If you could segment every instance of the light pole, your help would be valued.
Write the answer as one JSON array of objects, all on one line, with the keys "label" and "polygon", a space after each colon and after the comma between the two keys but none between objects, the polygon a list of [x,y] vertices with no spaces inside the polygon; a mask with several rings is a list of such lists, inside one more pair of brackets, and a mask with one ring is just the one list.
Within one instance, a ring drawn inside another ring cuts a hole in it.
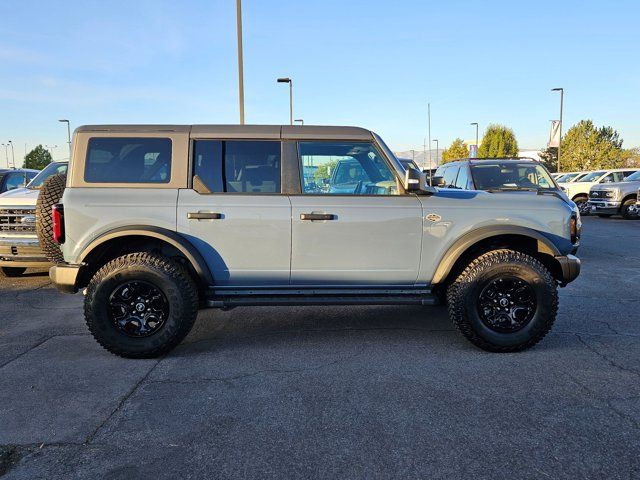
[{"label": "light pole", "polygon": [[238,73],[239,91],[239,100],[240,122],[241,126],[245,123],[244,100],[244,91],[243,68],[243,55],[242,32],[242,23],[241,0],[236,0],[237,26]]},{"label": "light pole", "polygon": [[45,148],[50,152],[52,160],[53,162],[53,149],[58,148],[58,145],[45,145]]},{"label": "light pole", "polygon": [[432,143],[431,138],[431,122],[430,107],[430,103],[428,103],[428,138],[429,144],[428,142],[429,148],[429,167],[428,167],[431,171],[432,167],[432,163],[431,146]]},{"label": "light pole", "polygon": [[71,160],[72,146],[70,131],[70,121],[67,119],[59,119],[61,120],[57,120],[62,123],[66,123],[67,124],[68,142],[67,140],[69,151],[69,160]]},{"label": "light pole", "polygon": [[7,168],[9,168],[8,151],[8,144],[6,144],[2,143],[1,145],[5,147],[5,158],[7,166]]},{"label": "light pole", "polygon": [[559,131],[558,149],[557,162],[557,171],[559,172],[561,171],[560,167],[561,163],[561,149],[562,133],[563,111],[563,96],[564,92],[563,88],[559,87],[558,88],[554,88],[550,91],[560,91],[560,108]]},{"label": "light pole", "polygon": [[11,147],[12,153],[12,163],[14,170],[15,168],[15,157],[14,146],[12,140],[9,140],[8,142]]},{"label": "light pole", "polygon": [[476,127],[475,142],[477,148],[478,146],[478,123],[476,122],[471,123],[469,124]]},{"label": "light pole", "polygon": [[295,119],[294,122],[297,122],[301,124],[299,125],[304,125],[304,119]]},{"label": "light pole", "polygon": [[289,85],[290,107],[290,123],[292,126],[294,122],[293,119],[293,102],[292,85],[292,81],[290,78],[286,77],[284,78],[278,78],[277,81],[279,83],[288,83]]},{"label": "light pole", "polygon": [[434,141],[436,144],[436,164],[440,163],[438,161],[439,146],[438,139],[433,139],[433,143]]}]

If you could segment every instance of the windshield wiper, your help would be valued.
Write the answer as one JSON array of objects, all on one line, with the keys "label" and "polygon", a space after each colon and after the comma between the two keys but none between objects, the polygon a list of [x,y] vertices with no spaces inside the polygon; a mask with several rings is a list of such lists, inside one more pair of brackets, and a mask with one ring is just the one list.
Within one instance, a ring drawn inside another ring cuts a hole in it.
[{"label": "windshield wiper", "polygon": [[523,187],[499,187],[501,188],[494,187],[496,188],[492,188],[485,190],[488,192],[492,193],[510,191],[537,191],[539,190],[535,188]]}]

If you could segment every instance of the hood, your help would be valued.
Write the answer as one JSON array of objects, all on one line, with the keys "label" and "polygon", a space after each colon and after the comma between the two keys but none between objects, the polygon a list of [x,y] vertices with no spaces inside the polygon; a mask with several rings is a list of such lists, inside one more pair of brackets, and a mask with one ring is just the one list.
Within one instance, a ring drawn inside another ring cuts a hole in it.
[{"label": "hood", "polygon": [[640,188],[640,181],[625,181],[621,182],[616,182],[599,184],[597,187],[598,190],[619,189],[625,191],[632,191]]},{"label": "hood", "polygon": [[[554,190],[555,194],[550,192],[549,193],[537,194],[539,192],[522,190],[518,191],[502,191],[490,192],[475,190],[468,190],[454,189],[438,188],[436,195],[443,198],[468,199],[479,197],[479,199],[497,196],[503,199],[506,194],[509,198],[518,197],[533,199],[532,197],[536,197],[540,198],[545,197],[551,197],[564,202],[572,207],[573,203],[562,190]],[[497,200],[501,202],[505,200]],[[542,201],[543,203],[547,201]]]},{"label": "hood", "polygon": [[11,190],[0,195],[0,205],[31,205],[35,206],[40,191],[36,189],[21,188],[17,189]]}]

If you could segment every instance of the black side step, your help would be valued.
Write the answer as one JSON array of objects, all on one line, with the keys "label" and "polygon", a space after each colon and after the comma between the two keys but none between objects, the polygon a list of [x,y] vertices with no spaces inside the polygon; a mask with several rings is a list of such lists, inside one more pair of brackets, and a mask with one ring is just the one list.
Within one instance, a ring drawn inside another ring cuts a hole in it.
[{"label": "black side step", "polygon": [[226,296],[215,296],[206,300],[206,306],[210,308],[231,308],[239,306],[272,306],[276,305],[287,306],[326,305],[414,305],[433,306],[439,303],[436,297],[431,294],[422,294],[420,295],[299,295],[276,295]]}]

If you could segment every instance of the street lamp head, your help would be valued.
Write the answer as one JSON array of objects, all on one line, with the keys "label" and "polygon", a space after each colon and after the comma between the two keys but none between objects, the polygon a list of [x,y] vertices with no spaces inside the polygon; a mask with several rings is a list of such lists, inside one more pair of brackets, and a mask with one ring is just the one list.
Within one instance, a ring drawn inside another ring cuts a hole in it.
[{"label": "street lamp head", "polygon": [[550,91],[563,91],[563,88],[559,87],[558,88],[554,88]]},{"label": "street lamp head", "polygon": [[69,123],[69,120],[67,119],[61,119],[57,121],[64,123]]},{"label": "street lamp head", "polygon": [[277,81],[279,83],[291,83],[291,79],[287,77],[283,77],[285,78],[278,78]]},{"label": "street lamp head", "polygon": [[470,123],[470,125],[478,126],[478,123],[477,122],[474,122]]}]

